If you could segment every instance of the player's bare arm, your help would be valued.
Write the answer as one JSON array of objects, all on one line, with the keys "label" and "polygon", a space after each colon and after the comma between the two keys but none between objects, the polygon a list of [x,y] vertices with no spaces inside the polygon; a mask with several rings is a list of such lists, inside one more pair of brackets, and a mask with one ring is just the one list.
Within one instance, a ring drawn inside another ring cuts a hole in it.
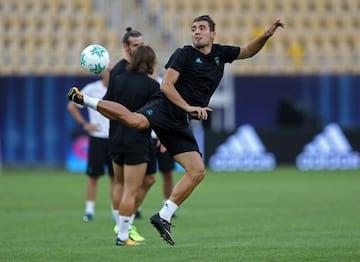
[{"label": "player's bare arm", "polygon": [[179,72],[171,68],[168,68],[165,73],[160,88],[161,90],[171,102],[186,111],[189,106],[187,102],[183,99],[176,89],[174,85],[178,79],[179,75]]},{"label": "player's bare arm", "polygon": [[67,106],[68,111],[69,111],[76,121],[78,123],[83,127],[83,129],[89,132],[96,131],[100,130],[99,129],[97,126],[91,123],[86,121],[83,117],[79,109],[74,102],[69,102]]},{"label": "player's bare arm", "polygon": [[208,111],[212,111],[212,109],[207,107],[191,106],[183,99],[176,89],[174,85],[176,82],[179,76],[179,72],[171,68],[170,68],[166,70],[160,89],[167,97],[170,101],[190,114],[192,117],[204,120],[207,120],[208,116]]},{"label": "player's bare arm", "polygon": [[285,24],[278,19],[263,33],[263,34],[255,39],[244,47],[241,47],[239,55],[237,59],[245,59],[253,56],[261,50],[269,38],[274,34],[278,27],[284,28]]}]

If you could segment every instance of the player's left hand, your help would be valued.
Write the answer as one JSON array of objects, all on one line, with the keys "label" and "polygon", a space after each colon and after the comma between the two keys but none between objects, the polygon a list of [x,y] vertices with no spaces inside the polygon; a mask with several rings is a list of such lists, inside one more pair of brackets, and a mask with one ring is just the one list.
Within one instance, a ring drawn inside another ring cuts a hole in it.
[{"label": "player's left hand", "polygon": [[278,19],[265,31],[264,35],[268,37],[272,36],[275,32],[278,27],[284,28],[285,27],[285,23],[284,23],[279,19]]},{"label": "player's left hand", "polygon": [[188,110],[188,111],[191,116],[191,117],[196,118],[200,120],[207,120],[208,116],[208,112],[212,112],[213,110],[211,108],[207,107],[195,107],[191,106]]}]

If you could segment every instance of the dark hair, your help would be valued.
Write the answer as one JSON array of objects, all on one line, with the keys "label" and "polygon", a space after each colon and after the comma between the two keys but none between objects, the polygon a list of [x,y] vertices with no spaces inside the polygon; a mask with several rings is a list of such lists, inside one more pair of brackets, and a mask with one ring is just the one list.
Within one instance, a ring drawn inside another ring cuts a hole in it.
[{"label": "dark hair", "polygon": [[129,44],[129,38],[132,37],[137,37],[142,36],[141,32],[137,31],[138,30],[134,30],[130,27],[127,27],[126,30],[126,32],[123,37],[122,42],[122,43],[127,44]]},{"label": "dark hair", "polygon": [[208,15],[203,15],[198,17],[197,17],[193,20],[193,24],[195,22],[203,21],[207,21],[209,25],[210,31],[213,32],[215,31],[215,25],[216,25],[212,18]]},{"label": "dark hair", "polygon": [[151,74],[154,72],[154,68],[156,61],[156,56],[154,50],[148,45],[141,45],[136,48],[132,56],[131,62],[128,64],[126,68],[128,71],[142,73],[147,74]]}]

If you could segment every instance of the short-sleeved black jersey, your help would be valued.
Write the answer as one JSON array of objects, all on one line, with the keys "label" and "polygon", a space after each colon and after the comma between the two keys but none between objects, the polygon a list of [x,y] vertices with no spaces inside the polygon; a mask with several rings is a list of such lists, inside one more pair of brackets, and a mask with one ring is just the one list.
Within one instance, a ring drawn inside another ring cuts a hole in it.
[{"label": "short-sleeved black jersey", "polygon": [[116,86],[114,82],[116,78],[117,77],[121,74],[125,72],[126,72],[126,66],[128,65],[128,61],[124,59],[122,59],[116,64],[110,72],[110,75],[108,88],[106,93],[103,98],[105,100],[115,101],[114,98],[115,100],[114,96],[116,95],[116,91],[115,90]]},{"label": "short-sleeved black jersey", "polygon": [[[174,52],[165,66],[166,69],[171,68],[180,73],[175,85],[176,90],[187,103],[192,106],[208,106],[209,101],[219,84],[223,76],[225,63],[230,63],[238,57],[240,51],[240,47],[214,44],[210,53],[206,55],[200,52],[192,46],[186,46],[179,48]],[[180,128],[188,125],[190,121],[190,117],[188,113],[171,102],[163,93],[159,93],[153,100],[140,110],[138,112],[142,113],[148,118],[152,128],[159,127],[167,129]]]},{"label": "short-sleeved black jersey", "polygon": [[125,59],[120,60],[118,63],[117,62],[111,71],[110,73],[110,77],[115,77],[113,76],[119,75],[124,72],[126,71],[126,66],[130,63]]},{"label": "short-sleeved black jersey", "polygon": [[223,76],[225,63],[230,63],[238,57],[240,51],[240,47],[215,44],[213,44],[211,52],[205,55],[193,47],[191,46],[185,46],[176,50],[170,58],[168,62],[165,66],[166,69],[171,68],[179,72],[180,76],[175,84],[175,87],[179,93],[190,106],[201,106],[203,107],[207,106],[212,95],[218,86]]},{"label": "short-sleeved black jersey", "polygon": [[[125,71],[113,79],[114,91],[112,99],[128,108],[131,111],[136,111],[146,104],[150,99],[153,94],[159,91],[159,83],[153,79],[144,74]],[[112,136],[110,136],[111,140],[112,153],[137,153],[141,152],[147,154],[149,149],[150,137],[150,129],[141,130],[128,127],[120,122],[118,122],[114,128]]]},{"label": "short-sleeved black jersey", "polygon": [[[171,68],[180,73],[179,77],[175,84],[175,88],[188,104],[192,106],[207,106],[212,95],[215,91],[219,84],[223,75],[225,63],[230,63],[238,57],[240,51],[240,47],[214,44],[210,53],[206,55],[191,46],[185,46],[176,50],[170,58],[168,62],[165,66],[166,69]],[[158,137],[168,150],[169,153],[173,156],[180,153],[192,151],[199,151],[198,145],[189,125],[190,121],[190,115],[182,109],[174,104],[162,93],[158,93],[153,99],[138,111],[146,117],[150,123],[151,127],[156,133]]]},{"label": "short-sleeved black jersey", "polygon": [[[117,102],[120,102],[116,100],[119,96],[119,94],[116,90],[116,80],[122,73],[126,72],[126,66],[128,65],[128,61],[124,59],[122,59],[116,64],[110,72],[109,84],[108,87],[107,91],[103,98],[105,100],[106,100]],[[115,131],[120,123],[119,121],[110,120],[109,127],[109,136],[110,138],[114,136],[115,135]]]}]

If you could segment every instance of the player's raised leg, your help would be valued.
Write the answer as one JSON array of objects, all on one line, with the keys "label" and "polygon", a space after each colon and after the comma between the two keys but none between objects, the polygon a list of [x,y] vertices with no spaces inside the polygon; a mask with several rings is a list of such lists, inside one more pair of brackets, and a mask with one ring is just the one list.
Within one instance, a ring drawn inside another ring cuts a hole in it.
[{"label": "player's raised leg", "polygon": [[150,128],[150,124],[148,120],[144,115],[134,112],[129,111],[126,107],[121,104],[112,101],[104,100],[99,99],[87,96],[83,94],[79,91],[77,87],[72,87],[67,94],[67,98],[72,101],[79,104],[89,107],[101,113],[108,118],[112,120],[117,120],[122,122],[126,125],[138,129],[145,129]]}]

